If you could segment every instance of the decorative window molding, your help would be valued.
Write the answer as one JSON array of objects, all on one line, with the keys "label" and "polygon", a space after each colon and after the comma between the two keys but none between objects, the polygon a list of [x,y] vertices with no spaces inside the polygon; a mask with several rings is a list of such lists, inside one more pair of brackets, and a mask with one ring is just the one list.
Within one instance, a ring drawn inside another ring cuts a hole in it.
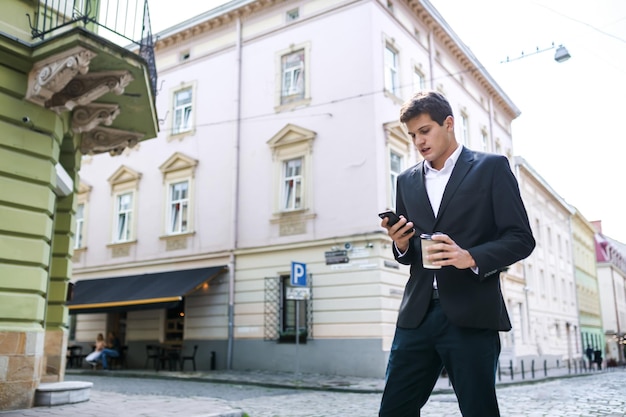
[{"label": "decorative window molding", "polygon": [[461,109],[460,114],[460,123],[459,127],[461,131],[460,139],[462,144],[467,147],[470,147],[470,126],[469,117],[465,109]]},{"label": "decorative window molding", "polygon": [[122,165],[109,177],[108,181],[111,186],[111,191],[113,198],[113,212],[111,240],[111,244],[126,244],[136,242],[136,196],[138,191],[138,187],[142,174],[128,167]]},{"label": "decorative window molding", "polygon": [[417,93],[419,91],[426,89],[426,78],[422,69],[422,64],[416,64],[413,68],[413,93]]},{"label": "decorative window molding", "polygon": [[[198,161],[181,153],[177,152],[165,161],[159,168],[163,174],[165,209],[164,232],[163,240],[173,236],[184,237],[194,235],[193,209],[194,183],[195,171]],[[186,243],[176,242],[165,242],[170,250],[187,248]]]},{"label": "decorative window molding", "polygon": [[399,51],[395,44],[394,40],[385,36],[384,38],[383,59],[384,71],[384,92],[398,99],[401,95]]},{"label": "decorative window molding", "polygon": [[290,45],[290,47],[277,52],[275,56],[276,64],[276,79],[275,81],[277,93],[275,99],[275,111],[279,112],[307,105],[311,103],[310,70],[310,56],[311,44],[307,42],[296,45]]},{"label": "decorative window molding", "polygon": [[[316,217],[309,212],[313,200],[312,189],[312,148],[316,133],[310,130],[291,124],[287,124],[267,142],[272,152],[274,176],[274,215],[271,222],[280,224],[280,235],[301,234],[306,232],[306,220]],[[288,195],[285,191],[297,192],[299,197],[296,205],[296,199]]]},{"label": "decorative window molding", "polygon": [[171,116],[168,140],[178,139],[181,140],[185,137],[195,134],[196,126],[195,121],[197,89],[195,81],[188,83],[182,83],[171,91],[171,104],[170,108]]},{"label": "decorative window molding", "polygon": [[411,151],[412,147],[412,143],[411,139],[403,128],[398,120],[393,122],[385,123],[383,127],[385,134],[386,156],[386,172],[388,173],[390,180],[388,183],[387,202],[387,207],[391,208],[395,208],[395,186],[394,180],[398,174],[412,165]]}]

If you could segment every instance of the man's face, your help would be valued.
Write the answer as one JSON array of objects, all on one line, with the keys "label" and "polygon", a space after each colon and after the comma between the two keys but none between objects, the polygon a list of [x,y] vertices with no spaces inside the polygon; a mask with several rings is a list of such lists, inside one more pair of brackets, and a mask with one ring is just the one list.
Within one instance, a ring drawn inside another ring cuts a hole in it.
[{"label": "man's face", "polygon": [[430,162],[433,168],[438,170],[443,168],[445,162],[458,146],[454,134],[454,125],[452,116],[448,116],[444,121],[443,126],[432,120],[429,114],[422,114],[406,122],[406,126],[409,134],[413,139],[414,144],[424,159]]}]

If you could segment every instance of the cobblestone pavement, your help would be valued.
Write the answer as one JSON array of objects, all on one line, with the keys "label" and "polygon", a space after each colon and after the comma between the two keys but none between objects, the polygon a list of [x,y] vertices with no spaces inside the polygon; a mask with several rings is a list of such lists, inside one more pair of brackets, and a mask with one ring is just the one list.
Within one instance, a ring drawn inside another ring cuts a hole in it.
[{"label": "cobblestone pavement", "polygon": [[[40,407],[24,410],[0,412],[0,417],[108,417],[112,416],[129,417],[241,417],[244,412],[253,417],[376,417],[381,394],[382,380],[348,377],[344,378],[304,375],[296,379],[288,374],[261,372],[213,372],[210,377],[199,373],[172,374],[164,373],[154,374],[116,371],[106,373],[73,373],[66,375],[66,380],[92,381],[94,385],[89,402],[52,407]],[[497,385],[502,417],[596,417],[626,417],[626,370],[618,370],[557,378],[530,383],[504,383]],[[422,417],[461,417],[456,400],[445,379],[441,380],[422,413]]]}]

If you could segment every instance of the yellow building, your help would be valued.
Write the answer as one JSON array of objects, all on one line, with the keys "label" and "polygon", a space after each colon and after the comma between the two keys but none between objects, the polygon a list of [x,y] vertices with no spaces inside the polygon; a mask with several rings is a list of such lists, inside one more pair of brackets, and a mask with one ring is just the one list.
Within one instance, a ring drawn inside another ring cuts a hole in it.
[{"label": "yellow building", "polygon": [[[65,303],[71,293],[69,282],[71,276],[78,173],[82,155],[103,153],[120,154],[140,141],[155,137],[158,131],[153,88],[156,82],[147,5],[145,0],[127,1],[101,0],[42,2],[30,0],[3,0],[0,21],[0,216],[0,410],[25,408],[33,405],[35,391],[41,382],[63,381],[66,354],[68,313]],[[136,21],[137,33],[116,26],[114,17],[100,10],[114,10],[125,15],[127,21]],[[132,44],[135,50],[131,51],[118,44]]]}]

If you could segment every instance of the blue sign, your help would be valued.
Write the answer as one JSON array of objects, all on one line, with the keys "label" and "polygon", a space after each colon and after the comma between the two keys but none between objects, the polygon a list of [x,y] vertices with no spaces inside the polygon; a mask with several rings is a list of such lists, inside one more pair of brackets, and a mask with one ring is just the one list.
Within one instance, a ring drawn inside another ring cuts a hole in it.
[{"label": "blue sign", "polygon": [[292,262],[291,265],[291,271],[290,282],[292,286],[307,286],[306,267],[306,263]]}]

